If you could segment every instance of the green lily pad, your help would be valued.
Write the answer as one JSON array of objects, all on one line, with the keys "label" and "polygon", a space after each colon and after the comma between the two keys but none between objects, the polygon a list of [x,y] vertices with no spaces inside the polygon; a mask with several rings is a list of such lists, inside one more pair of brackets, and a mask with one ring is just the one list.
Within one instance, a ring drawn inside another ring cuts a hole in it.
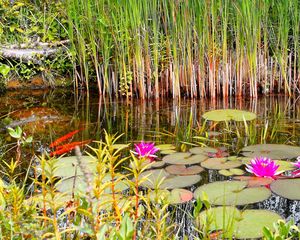
[{"label": "green lily pad", "polygon": [[242,121],[247,120],[245,121],[250,121],[256,118],[256,114],[251,112],[233,109],[222,109],[220,110],[215,110],[204,113],[203,116],[206,120],[217,121],[232,121],[230,120],[237,121]]},{"label": "green lily pad", "polygon": [[168,173],[176,175],[192,175],[201,173],[201,172],[205,170],[201,167],[197,165],[192,165],[194,166],[187,167],[184,165],[170,165],[165,168],[165,169]]},{"label": "green lily pad", "polygon": [[173,164],[184,164],[185,159],[186,159],[191,156],[191,153],[185,152],[177,152],[172,154],[171,154],[164,157],[163,158],[162,160],[166,163]]},{"label": "green lily pad", "polygon": [[194,193],[194,196],[196,199],[200,197],[202,199],[204,191],[207,195],[210,202],[215,205],[244,205],[259,202],[265,200],[269,198],[271,194],[270,190],[264,187],[246,188],[248,182],[242,181],[220,181],[203,185],[197,188]]},{"label": "green lily pad", "polygon": [[169,150],[162,150],[160,153],[164,155],[172,154],[177,152],[178,151],[171,149],[167,149]]},{"label": "green lily pad", "polygon": [[243,175],[244,173],[245,172],[241,169],[235,168],[234,168],[227,170],[225,169],[219,170],[218,173],[224,176],[228,176],[239,175]]},{"label": "green lily pad", "polygon": [[274,161],[278,166],[279,164],[279,167],[277,171],[283,172],[288,171],[290,171],[295,169],[295,167],[291,162],[280,160],[274,160]]},{"label": "green lily pad", "polygon": [[221,230],[223,238],[246,239],[254,239],[263,237],[263,226],[267,227],[273,231],[274,231],[273,224],[280,219],[282,219],[281,216],[274,212],[267,210],[246,210],[242,212],[237,209],[233,207],[219,207],[215,208],[212,208],[206,211],[201,212],[196,219],[199,227],[201,228],[208,225],[210,231],[214,231]]},{"label": "green lily pad", "polygon": [[218,151],[217,149],[209,147],[194,147],[190,149],[189,148],[189,152],[193,154],[202,154],[207,155],[209,153],[217,153]]},{"label": "green lily pad", "polygon": [[155,202],[164,200],[171,204],[179,204],[184,203],[189,201],[193,198],[193,194],[191,191],[184,189],[174,189],[170,191],[168,190],[163,190],[151,191],[149,196],[151,201]]},{"label": "green lily pad", "polygon": [[202,162],[201,165],[203,167],[208,169],[219,170],[224,169],[228,169],[240,167],[240,166],[244,164],[240,161],[231,161],[227,159],[229,158],[208,158],[207,160]]},{"label": "green lily pad", "polygon": [[162,151],[167,150],[175,150],[176,148],[177,147],[171,144],[159,144],[161,145],[156,145],[156,149],[157,148]]},{"label": "green lily pad", "polygon": [[245,172],[241,169],[237,168],[233,168],[228,170],[234,175],[243,175]]},{"label": "green lily pad", "polygon": [[223,169],[221,170],[220,170],[217,172],[221,175],[226,176],[232,176],[233,175],[232,172],[228,171],[230,170]]},{"label": "green lily pad", "polygon": [[157,189],[157,188],[162,189],[168,189],[183,188],[191,186],[200,181],[201,179],[200,175],[179,176],[175,175],[171,175],[168,173],[163,169],[157,169],[153,170],[149,170],[144,172],[140,175],[140,179],[143,179],[141,185],[148,188]]},{"label": "green lily pad", "polygon": [[[71,194],[73,190],[75,194],[85,194],[87,190],[87,184],[83,176],[75,176],[63,179],[60,181],[55,185],[58,191],[69,194]],[[123,180],[115,182],[115,187],[114,185],[115,192],[121,192],[129,188],[129,187]],[[111,182],[111,178],[108,174],[103,180],[103,185],[104,183],[108,184],[104,191],[106,193],[111,193],[111,188],[109,184],[110,180]],[[74,181],[75,179],[75,183],[74,185]]]},{"label": "green lily pad", "polygon": [[296,157],[300,155],[300,147],[298,146],[293,146],[282,144],[256,144],[258,145],[253,145],[244,147],[242,150],[242,154],[247,157],[253,157],[251,158],[263,156],[261,157],[267,157],[273,159],[291,159]]},{"label": "green lily pad", "polygon": [[[54,165],[57,167],[54,171],[54,175],[60,177],[70,177],[76,175],[83,175],[81,168],[78,165],[77,157],[75,156],[68,156],[70,157],[65,157],[59,158],[56,164]],[[82,156],[81,161],[82,165],[85,166],[86,170],[90,172],[90,173],[94,173],[96,170],[96,166],[97,164],[96,159],[90,156]],[[45,167],[46,171],[50,171],[48,163]]]},{"label": "green lily pad", "polygon": [[300,190],[299,192],[300,186],[300,178],[295,178],[297,179],[283,179],[277,180],[272,182],[270,186],[272,191],[278,195],[288,199],[295,200],[300,200]]},{"label": "green lily pad", "polygon": [[199,163],[207,159],[208,157],[204,155],[200,154],[195,155],[191,155],[191,153],[187,153],[179,152],[177,153],[171,154],[166,156],[162,159],[165,163],[172,164],[186,165],[195,164]]},{"label": "green lily pad", "polygon": [[242,213],[241,217],[241,221],[237,222],[235,226],[234,236],[238,239],[260,238],[263,237],[263,227],[266,227],[274,231],[274,229],[273,224],[279,220],[280,219],[282,219],[281,216],[274,212],[267,210],[246,210]]}]

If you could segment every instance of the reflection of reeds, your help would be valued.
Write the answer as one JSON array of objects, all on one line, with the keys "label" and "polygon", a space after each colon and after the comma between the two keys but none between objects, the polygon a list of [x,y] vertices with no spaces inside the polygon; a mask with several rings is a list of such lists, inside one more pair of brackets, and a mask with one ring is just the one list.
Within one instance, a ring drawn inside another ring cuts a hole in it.
[{"label": "reflection of reeds", "polygon": [[69,26],[69,35],[73,45],[73,50],[79,65],[77,77],[80,77],[81,83],[88,87],[91,76],[95,78],[99,89],[99,93],[110,97],[124,95],[127,99],[134,95],[139,98],[159,98],[163,96],[171,96],[176,99],[185,96],[192,98],[209,96],[213,98],[220,95],[224,97],[248,95],[256,98],[260,92],[267,93],[283,92],[290,95],[298,87],[297,78],[299,78],[299,1],[295,0],[243,1],[214,0],[208,1],[133,0],[112,0],[108,1],[84,0],[67,0],[67,7]]}]

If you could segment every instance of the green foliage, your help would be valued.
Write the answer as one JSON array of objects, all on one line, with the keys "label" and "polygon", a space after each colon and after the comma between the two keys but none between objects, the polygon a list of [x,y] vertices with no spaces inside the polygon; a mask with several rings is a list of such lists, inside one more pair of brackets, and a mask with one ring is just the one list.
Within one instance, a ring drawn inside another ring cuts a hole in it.
[{"label": "green foliage", "polygon": [[67,34],[63,26],[66,21],[64,17],[63,7],[63,3],[59,1],[35,1],[35,5],[32,1],[26,0],[18,1],[0,0],[0,41],[2,44],[17,43],[28,43],[40,39],[44,42],[49,41],[55,41],[67,38]]},{"label": "green foliage", "polygon": [[275,232],[271,231],[269,228],[265,227],[263,229],[264,240],[286,240],[299,239],[300,235],[300,231],[298,227],[299,226],[294,225],[293,221],[286,222],[283,220],[278,220],[278,222],[273,224],[275,225],[274,226]]}]

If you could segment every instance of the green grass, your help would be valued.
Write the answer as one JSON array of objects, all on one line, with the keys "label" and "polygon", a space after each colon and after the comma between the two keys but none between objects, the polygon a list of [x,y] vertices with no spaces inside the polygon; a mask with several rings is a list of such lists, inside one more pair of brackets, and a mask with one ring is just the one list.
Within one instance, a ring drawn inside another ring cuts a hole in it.
[{"label": "green grass", "polygon": [[261,88],[263,92],[270,93],[282,92],[291,95],[299,75],[298,44],[299,46],[299,1],[256,0],[252,1],[244,1],[240,0],[184,1],[156,0],[151,2],[144,0],[125,0],[98,1],[68,0],[66,5],[69,22],[69,32],[80,68],[79,73],[82,82],[87,86],[93,77],[97,80],[99,93],[114,96],[124,95],[128,98],[135,96],[142,99],[149,98],[159,98],[163,96],[170,96],[174,98],[185,96],[192,98],[208,96],[214,98],[219,95],[225,97],[248,95],[252,97],[257,97]]}]

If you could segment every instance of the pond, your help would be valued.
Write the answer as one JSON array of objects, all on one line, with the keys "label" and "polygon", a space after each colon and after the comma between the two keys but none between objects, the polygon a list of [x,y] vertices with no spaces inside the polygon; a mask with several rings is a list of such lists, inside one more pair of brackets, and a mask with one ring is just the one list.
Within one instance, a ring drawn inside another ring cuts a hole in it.
[{"label": "pond", "polygon": [[[58,89],[56,90],[44,90],[8,92],[0,97],[2,123],[2,136],[6,144],[12,140],[7,137],[5,129],[8,126],[13,128],[20,125],[27,135],[33,136],[34,150],[37,155],[45,151],[50,152],[49,144],[58,138],[74,130],[79,130],[73,137],[73,141],[100,140],[103,136],[103,129],[110,133],[124,133],[117,143],[130,143],[133,150],[133,144],[142,140],[155,142],[157,145],[172,144],[170,152],[159,153],[159,160],[172,152],[185,152],[196,146],[206,146],[216,149],[216,152],[208,150],[210,158],[225,158],[229,156],[241,156],[242,150],[244,146],[267,143],[299,146],[300,134],[300,100],[283,96],[272,96],[255,99],[201,100],[182,100],[140,101],[134,100],[127,102],[121,99],[112,101],[100,97],[96,94],[83,92],[75,93]],[[287,199],[272,193],[271,197],[264,198],[259,202],[255,201],[247,203],[247,209],[268,209],[276,212],[286,219],[294,219],[296,223],[300,223],[300,201]],[[208,111],[218,109],[230,109],[228,108],[250,111],[257,114],[257,118],[251,121],[231,122],[222,122],[204,121],[203,114]],[[200,172],[201,179],[191,186],[183,186],[187,189],[193,191],[204,184],[231,179],[235,176],[223,170],[230,168],[211,168],[201,164],[206,170]],[[175,221],[180,227],[179,232],[180,236],[186,235],[193,236],[192,220],[187,212],[192,212],[193,203],[179,204],[175,211]],[[276,147],[281,146],[276,144],[274,150],[270,147],[269,152],[276,151]],[[244,170],[240,165],[231,168]],[[26,164],[22,163],[22,167],[26,168]],[[259,153],[265,153],[264,149]]]}]

